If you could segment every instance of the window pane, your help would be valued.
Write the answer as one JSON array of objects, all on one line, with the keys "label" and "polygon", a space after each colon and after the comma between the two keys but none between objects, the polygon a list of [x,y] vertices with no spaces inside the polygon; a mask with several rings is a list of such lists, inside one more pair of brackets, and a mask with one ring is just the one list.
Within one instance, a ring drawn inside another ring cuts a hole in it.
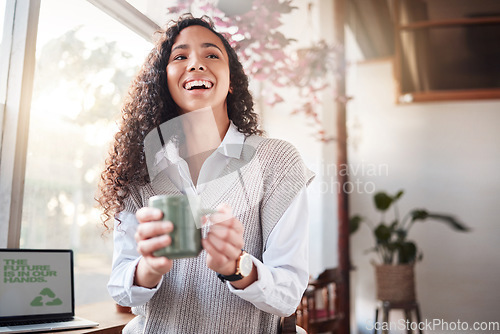
[{"label": "window pane", "polygon": [[55,0],[43,0],[41,4],[37,44],[36,65],[30,123],[21,238],[21,248],[72,248],[75,254],[76,305],[109,299],[106,287],[111,265],[112,251],[112,235],[103,238],[100,226],[100,212],[94,199],[100,174],[103,168],[105,155],[111,141],[123,97],[133,76],[152,45],[84,0],[59,1]]},{"label": "window pane", "polygon": [[500,24],[484,24],[476,25],[441,27],[401,32],[403,74],[402,91],[406,93],[425,91],[476,89],[485,89],[500,88],[500,45],[497,40],[500,35]]}]

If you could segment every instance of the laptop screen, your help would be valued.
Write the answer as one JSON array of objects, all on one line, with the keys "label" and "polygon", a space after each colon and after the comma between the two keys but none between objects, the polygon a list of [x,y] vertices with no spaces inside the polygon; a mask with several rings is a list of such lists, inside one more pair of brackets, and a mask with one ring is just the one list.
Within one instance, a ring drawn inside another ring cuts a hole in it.
[{"label": "laptop screen", "polygon": [[14,319],[43,318],[53,318],[74,316],[73,276],[73,255],[71,250],[34,250],[12,249],[0,249],[0,322]]}]

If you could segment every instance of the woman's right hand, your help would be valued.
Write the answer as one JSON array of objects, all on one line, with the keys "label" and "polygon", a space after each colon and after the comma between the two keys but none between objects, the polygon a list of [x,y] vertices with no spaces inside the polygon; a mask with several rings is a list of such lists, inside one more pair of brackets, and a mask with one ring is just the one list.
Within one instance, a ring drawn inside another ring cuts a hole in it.
[{"label": "woman's right hand", "polygon": [[163,256],[157,257],[154,256],[152,252],[170,245],[171,241],[169,234],[173,229],[173,223],[166,221],[158,221],[162,219],[162,214],[161,210],[155,208],[145,207],[137,210],[136,217],[139,222],[135,235],[135,239],[137,243],[137,251],[143,256],[137,266],[134,282],[134,285],[150,288],[157,286],[163,275],[171,270],[173,261]]}]

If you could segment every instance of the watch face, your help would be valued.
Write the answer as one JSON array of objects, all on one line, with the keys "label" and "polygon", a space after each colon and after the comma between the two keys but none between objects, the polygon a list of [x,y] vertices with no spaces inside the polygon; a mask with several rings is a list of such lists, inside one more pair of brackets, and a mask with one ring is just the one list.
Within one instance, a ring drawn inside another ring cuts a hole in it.
[{"label": "watch face", "polygon": [[240,270],[241,275],[245,277],[249,275],[250,274],[253,267],[253,262],[251,256],[248,254],[246,253],[241,256],[239,264]]}]

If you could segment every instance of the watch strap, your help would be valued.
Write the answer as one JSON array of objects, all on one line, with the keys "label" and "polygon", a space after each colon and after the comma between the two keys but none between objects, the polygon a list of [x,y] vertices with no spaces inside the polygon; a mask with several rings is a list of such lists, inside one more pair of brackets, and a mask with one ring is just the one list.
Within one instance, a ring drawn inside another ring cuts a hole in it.
[{"label": "watch strap", "polygon": [[244,276],[240,274],[227,275],[223,275],[219,273],[218,272],[217,277],[223,282],[227,281],[231,281],[231,282],[240,280],[245,277]]}]

